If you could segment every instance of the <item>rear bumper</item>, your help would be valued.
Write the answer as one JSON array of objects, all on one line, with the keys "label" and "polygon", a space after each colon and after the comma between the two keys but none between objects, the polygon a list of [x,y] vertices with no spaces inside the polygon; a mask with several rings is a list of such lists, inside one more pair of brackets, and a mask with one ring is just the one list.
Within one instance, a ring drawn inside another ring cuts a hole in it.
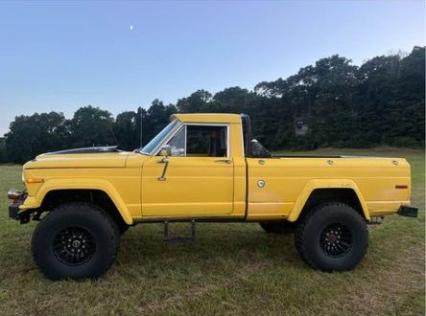
[{"label": "rear bumper", "polygon": [[402,216],[409,217],[417,217],[418,215],[418,209],[414,207],[403,205],[401,205],[397,213]]}]

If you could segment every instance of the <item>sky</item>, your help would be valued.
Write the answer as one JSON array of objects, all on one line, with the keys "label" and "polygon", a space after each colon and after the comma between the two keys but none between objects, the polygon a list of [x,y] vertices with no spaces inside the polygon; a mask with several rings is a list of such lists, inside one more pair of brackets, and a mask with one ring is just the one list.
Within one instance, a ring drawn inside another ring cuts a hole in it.
[{"label": "sky", "polygon": [[78,108],[89,104],[106,109],[115,115],[125,110],[135,110],[138,106],[149,107],[153,99],[158,98],[166,103],[173,103],[199,89],[205,89],[213,93],[234,85],[252,90],[259,81],[269,81],[294,74],[302,67],[315,63],[317,59],[336,54],[351,58],[356,66],[377,55],[411,51],[414,45],[425,46],[425,1],[219,1],[158,1],[154,2],[132,1],[28,1],[4,1],[0,3],[0,135],[8,131],[9,124],[16,115],[54,111],[63,112],[69,119]]}]

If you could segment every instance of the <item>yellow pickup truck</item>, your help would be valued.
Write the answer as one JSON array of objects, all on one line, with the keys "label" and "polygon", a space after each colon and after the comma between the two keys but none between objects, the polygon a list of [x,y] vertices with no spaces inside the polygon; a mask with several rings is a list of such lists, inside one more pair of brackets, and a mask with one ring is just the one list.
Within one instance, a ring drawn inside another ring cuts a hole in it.
[{"label": "yellow pickup truck", "polygon": [[131,152],[120,151],[115,147],[98,147],[74,149],[42,154],[23,166],[22,178],[26,191],[9,190],[9,216],[24,223],[32,219],[41,221],[33,233],[32,246],[34,260],[44,274],[50,279],[98,277],[108,270],[116,257],[120,237],[129,227],[139,223],[165,222],[165,238],[169,240],[168,225],[172,222],[187,222],[191,224],[193,237],[196,222],[258,222],[266,233],[294,232],[296,248],[305,262],[314,268],[326,271],[352,270],[365,257],[368,241],[367,224],[383,216],[398,213],[405,216],[417,216],[417,209],[409,206],[411,189],[410,166],[404,158],[390,158],[331,156],[274,156],[252,137],[250,118],[243,114],[175,114],[168,125],[144,147]]}]

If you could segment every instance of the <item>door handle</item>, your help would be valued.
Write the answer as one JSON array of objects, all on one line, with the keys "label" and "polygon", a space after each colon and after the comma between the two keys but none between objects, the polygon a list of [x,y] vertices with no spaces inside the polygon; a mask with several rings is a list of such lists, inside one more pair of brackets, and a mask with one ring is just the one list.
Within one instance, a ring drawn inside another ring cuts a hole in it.
[{"label": "door handle", "polygon": [[232,162],[232,160],[228,159],[218,159],[220,160],[215,160],[216,163],[222,163],[231,164]]}]

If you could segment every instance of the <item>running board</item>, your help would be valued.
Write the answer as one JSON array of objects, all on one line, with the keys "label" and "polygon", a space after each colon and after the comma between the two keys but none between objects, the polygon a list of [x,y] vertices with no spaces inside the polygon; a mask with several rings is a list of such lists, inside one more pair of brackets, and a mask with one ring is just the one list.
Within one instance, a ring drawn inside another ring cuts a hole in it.
[{"label": "running board", "polygon": [[171,237],[169,233],[169,223],[171,223],[172,222],[166,221],[164,221],[164,241],[170,243],[189,243],[194,241],[195,239],[195,220],[191,220],[190,223],[191,224],[190,231],[190,236],[188,237]]}]

